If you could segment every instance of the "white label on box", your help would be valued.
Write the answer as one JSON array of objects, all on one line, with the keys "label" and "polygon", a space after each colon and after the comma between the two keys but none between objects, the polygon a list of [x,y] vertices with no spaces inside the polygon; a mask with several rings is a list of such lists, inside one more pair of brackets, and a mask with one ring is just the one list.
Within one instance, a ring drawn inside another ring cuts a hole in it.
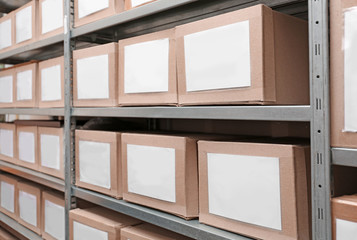
[{"label": "white label on box", "polygon": [[143,4],[146,3],[150,2],[151,1],[153,0],[131,0],[131,3],[133,8]]},{"label": "white label on box", "polygon": [[1,181],[1,207],[5,209],[10,212],[14,213],[15,195],[15,186],[12,184],[6,183],[8,182]]},{"label": "white label on box", "polygon": [[138,93],[161,92],[167,92],[169,84],[169,38],[151,41],[125,46],[124,51],[125,51],[124,62],[124,93]]},{"label": "white label on box", "polygon": [[0,129],[0,153],[3,155],[10,157],[14,157],[14,145],[13,147],[14,139],[14,132],[11,130],[4,129]]},{"label": "white label on box", "polygon": [[11,74],[10,76],[6,76],[0,77],[0,103],[9,103],[13,102],[13,77]]},{"label": "white label on box", "polygon": [[29,193],[23,191],[19,191],[19,210],[20,218],[26,222],[34,226],[37,226],[37,198],[36,196]]},{"label": "white label on box", "polygon": [[30,132],[19,132],[18,142],[19,160],[31,163],[35,163],[35,138],[34,133]]},{"label": "white label on box", "polygon": [[99,11],[105,9],[109,7],[109,0],[99,0],[101,1],[95,0],[78,0],[78,18],[82,18],[89,15]]},{"label": "white label on box", "polygon": [[9,19],[0,23],[0,50],[11,46],[12,44],[12,34],[11,23],[11,19]]},{"label": "white label on box", "polygon": [[127,144],[127,160],[128,182],[128,190],[129,192],[169,202],[176,202],[176,190],[175,157],[175,148],[170,148],[146,146]]},{"label": "white label on box", "polygon": [[58,240],[65,240],[65,211],[64,207],[47,200],[45,200],[45,205],[44,209],[45,213],[44,215],[45,217],[44,222],[45,228],[45,232],[52,236],[54,238]]},{"label": "white label on box", "polygon": [[109,189],[111,188],[111,174],[110,170],[111,166],[110,149],[110,143],[95,142],[89,141],[79,141],[79,169],[80,181],[91,184],[101,187]]},{"label": "white label on box", "polygon": [[100,230],[83,224],[76,221],[73,221],[73,240],[108,240],[108,233]]},{"label": "white label on box", "polygon": [[106,53],[105,55],[96,56],[80,59],[77,60],[77,87],[78,99],[109,99],[109,57]]},{"label": "white label on box", "polygon": [[340,219],[336,219],[336,240],[353,240],[357,239],[357,222],[354,222]]},{"label": "white label on box", "polygon": [[29,6],[16,13],[16,43],[19,43],[28,40],[32,38],[32,6]]},{"label": "white label on box", "polygon": [[345,122],[344,130],[350,132],[357,132],[357,68],[357,26],[357,9],[345,12],[345,25],[344,48],[345,52],[344,57],[344,94],[345,98],[344,100],[345,104],[344,108]]},{"label": "white label on box", "polygon": [[282,230],[281,208],[280,189],[280,181],[279,158],[269,157],[251,156],[211,153],[207,153],[208,165],[208,191],[209,213],[243,222],[273,229]]},{"label": "white label on box", "polygon": [[63,27],[63,0],[44,0],[42,3],[42,23],[41,21],[42,27],[42,34],[44,34],[50,32],[59,28]]},{"label": "white label on box", "polygon": [[60,65],[56,65],[48,68],[45,68],[41,70],[41,100],[44,101],[52,101],[61,100],[62,87],[61,86],[61,67]]},{"label": "white label on box", "polygon": [[186,86],[187,92],[235,88],[247,87],[251,86],[250,48],[250,38],[249,21],[245,21],[203,31],[191,34],[184,37],[186,80]]},{"label": "white label on box", "polygon": [[40,164],[45,167],[54,169],[59,170],[60,168],[60,137],[55,135],[53,135],[41,134],[40,139],[40,144],[41,152],[40,150],[41,158],[41,162]]},{"label": "white label on box", "polygon": [[33,73],[32,70],[26,70],[28,71],[18,72],[17,75],[17,99],[18,101],[27,100],[31,100],[32,98],[32,77]]}]

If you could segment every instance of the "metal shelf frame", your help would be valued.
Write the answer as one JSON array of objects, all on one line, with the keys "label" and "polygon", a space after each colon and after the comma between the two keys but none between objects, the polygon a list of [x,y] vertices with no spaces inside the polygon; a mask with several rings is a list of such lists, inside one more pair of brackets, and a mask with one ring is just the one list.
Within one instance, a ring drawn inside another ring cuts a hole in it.
[{"label": "metal shelf frame", "polygon": [[357,149],[345,148],[332,148],[332,163],[335,165],[346,166],[353,167],[357,167]]},{"label": "metal shelf frame", "polygon": [[0,108],[0,114],[7,114],[26,115],[33,115],[52,116],[64,116],[64,109],[62,108]]}]

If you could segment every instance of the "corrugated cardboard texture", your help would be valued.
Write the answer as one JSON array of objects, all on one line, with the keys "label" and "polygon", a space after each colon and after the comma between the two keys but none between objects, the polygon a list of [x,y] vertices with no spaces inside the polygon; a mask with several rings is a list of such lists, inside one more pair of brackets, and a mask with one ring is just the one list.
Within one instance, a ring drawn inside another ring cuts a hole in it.
[{"label": "corrugated cardboard texture", "polygon": [[[199,218],[200,222],[255,238],[270,240],[301,240],[310,239],[311,230],[310,229],[308,184],[307,173],[307,166],[309,162],[310,155],[307,147],[288,145],[270,144],[227,142],[218,142],[198,141],[199,154],[200,214]],[[282,230],[280,231],[241,222],[215,215],[209,213],[207,163],[207,153],[218,153],[242,155],[252,156],[279,157],[280,179],[281,206]]]},{"label": "corrugated cardboard texture", "polygon": [[[101,45],[89,48],[73,51],[73,57],[74,61],[73,62],[74,67],[73,68],[73,102],[74,106],[79,107],[94,107],[98,106],[109,107],[113,107],[118,105],[118,43],[108,43],[110,44]],[[96,56],[103,55],[108,53],[108,61],[109,69],[108,71],[109,99],[78,99],[78,91],[77,68],[77,60],[81,59]]]},{"label": "corrugated cardboard texture", "polygon": [[73,222],[75,221],[86,225],[103,231],[108,232],[108,240],[116,240],[120,238],[120,230],[124,227],[136,225],[140,223],[140,221],[131,217],[99,207],[87,209],[86,210],[78,209],[71,210],[69,215],[70,227],[70,240],[73,240]]},{"label": "corrugated cardboard texture", "polygon": [[[12,163],[16,163],[17,161],[17,139],[16,126],[15,124],[5,123],[0,123],[0,129],[3,129],[12,131],[13,135],[13,158],[0,154],[0,160],[6,161]],[[1,149],[1,145],[0,147]]]},{"label": "corrugated cardboard texture", "polygon": [[[176,57],[175,50],[176,52],[175,41],[175,29],[171,29],[162,31],[131,38],[122,40],[119,41],[119,104],[124,106],[135,105],[176,105],[178,101],[177,96],[176,64]],[[124,93],[124,66],[125,62],[124,60],[125,56],[124,51],[125,46],[151,41],[163,39],[165,38],[169,38],[169,67],[168,90],[167,92],[145,93]]]},{"label": "corrugated cardboard texture", "polygon": [[[37,138],[38,140],[37,133],[37,126],[17,126],[16,129],[17,134],[16,141],[17,142],[16,149],[16,154],[17,158],[16,163],[21,166],[29,168],[34,170],[38,170],[39,165],[37,147],[38,143]],[[28,162],[20,160],[19,157],[19,136],[20,132],[29,132],[34,134],[34,144],[35,150],[34,148],[35,158],[35,162],[33,163]]]},{"label": "corrugated cardboard texture", "polygon": [[0,71],[0,77],[12,76],[12,102],[6,103],[8,102],[0,102],[0,108],[7,108],[14,107],[14,103],[16,98],[15,99],[16,95],[15,78],[15,71],[12,67],[11,69],[7,69],[3,70]]},{"label": "corrugated cardboard texture", "polygon": [[[192,138],[160,135],[140,134],[122,134],[122,153],[123,175],[123,196],[124,200],[151,207],[177,215],[184,218],[193,218],[198,216],[198,186],[197,153],[197,140]],[[176,202],[170,202],[156,199],[128,192],[127,158],[127,145],[129,144],[170,148],[175,148],[175,178]]]},{"label": "corrugated cardboard texture", "polygon": [[336,240],[336,219],[346,220],[349,221],[353,222],[357,222],[357,195],[348,195],[336,198],[332,198],[331,202],[332,206],[332,223],[333,239]]},{"label": "corrugated cardboard texture", "polygon": [[[39,0],[38,11],[38,37],[40,40],[54,36],[59,34],[63,34],[64,30],[64,27],[59,28],[46,33],[42,34],[42,10],[43,12],[42,6],[42,2],[47,1],[45,0]],[[63,0],[62,1],[62,2],[64,6]],[[64,11],[64,8],[63,9]]]},{"label": "corrugated cardboard texture", "polygon": [[[177,46],[179,105],[225,104],[309,104],[309,96],[308,59],[308,35],[307,22],[290,16],[278,13],[263,5],[259,5],[252,7],[221,15],[195,22],[180,26],[176,28]],[[251,87],[192,92],[187,92],[186,89],[184,45],[184,36],[189,34],[248,20],[249,20],[250,28],[251,82]]]},{"label": "corrugated cardboard texture", "polygon": [[13,48],[14,48],[15,43],[14,22],[14,14],[15,13],[11,12],[5,16],[1,17],[0,19],[0,23],[1,23],[10,19],[11,19],[11,46],[4,48],[0,50],[0,53],[8,51],[12,49]]},{"label": "corrugated cardboard texture", "polygon": [[[37,107],[38,103],[37,95],[38,87],[38,74],[37,69],[38,71],[38,64],[36,63],[32,63],[27,65],[21,66],[15,68],[14,81],[15,94],[14,97],[14,106],[19,107],[28,107],[33,108]],[[21,72],[27,71],[28,70],[32,70],[32,99],[28,100],[17,100],[17,74]]]},{"label": "corrugated cardboard texture", "polygon": [[[18,220],[18,204],[17,206],[18,198],[18,193],[17,186],[20,179],[14,176],[6,174],[0,174],[0,181],[3,182],[10,183],[8,184],[14,185],[15,189],[14,187],[15,192],[14,193],[15,196],[14,201],[15,199],[14,206],[14,213],[11,212],[5,209],[0,205],[0,211],[12,218],[16,220]],[[1,190],[1,186],[0,184],[0,188]]]}]

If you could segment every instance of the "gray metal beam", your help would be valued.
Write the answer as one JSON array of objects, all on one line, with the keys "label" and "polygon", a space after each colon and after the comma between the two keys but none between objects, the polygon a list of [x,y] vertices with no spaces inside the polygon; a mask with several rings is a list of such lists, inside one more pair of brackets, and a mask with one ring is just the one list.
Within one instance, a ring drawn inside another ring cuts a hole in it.
[{"label": "gray metal beam", "polygon": [[335,165],[347,166],[352,167],[357,167],[357,149],[343,148],[332,148],[332,163]]},{"label": "gray metal beam", "polygon": [[55,116],[64,116],[64,109],[62,108],[0,108],[0,114],[7,114],[26,115],[36,115]]}]

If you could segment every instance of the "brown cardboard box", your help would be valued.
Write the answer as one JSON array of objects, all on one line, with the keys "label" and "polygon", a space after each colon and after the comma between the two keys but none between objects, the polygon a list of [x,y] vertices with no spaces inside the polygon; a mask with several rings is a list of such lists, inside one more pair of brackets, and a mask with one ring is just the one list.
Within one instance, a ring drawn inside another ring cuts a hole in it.
[{"label": "brown cardboard box", "polygon": [[41,235],[41,220],[42,222],[41,213],[41,190],[39,185],[35,185],[28,182],[18,182],[18,197],[18,201],[17,205],[18,209],[18,222],[36,233]]},{"label": "brown cardboard box", "polygon": [[[80,3],[85,4],[85,7],[79,5],[79,0],[75,0],[74,3],[74,8],[75,12],[74,19],[74,26],[77,27],[111,16],[124,11],[124,0],[119,0],[97,1],[83,1]],[[106,1],[108,4],[107,6],[105,3]]]},{"label": "brown cardboard box", "polygon": [[[13,48],[14,44],[15,44],[14,27],[13,28],[14,22],[14,16],[13,12],[11,12],[7,14],[7,15],[0,18],[0,23],[2,31],[1,30],[0,35],[5,35],[9,37],[11,39],[5,39],[5,42],[0,42],[0,53],[7,51]],[[8,41],[10,42],[6,42],[6,40]]]},{"label": "brown cardboard box", "polygon": [[40,62],[39,65],[39,107],[41,108],[64,107],[64,56]]},{"label": "brown cardboard box", "polygon": [[77,209],[71,210],[69,215],[70,227],[70,240],[74,240],[74,234],[78,237],[75,239],[88,239],[87,236],[91,236],[92,239],[102,239],[115,240],[120,239],[120,230],[125,227],[139,224],[140,221],[131,217],[99,207],[94,207],[96,208],[86,209],[87,210]]},{"label": "brown cardboard box", "polygon": [[143,134],[122,134],[122,151],[123,177],[123,196],[124,200],[154,208],[164,211],[186,218],[198,217],[198,180],[197,157],[197,140],[189,137]]},{"label": "brown cardboard box", "polygon": [[5,174],[0,174],[0,211],[12,218],[16,220],[17,220],[18,216],[18,210],[17,205],[18,197],[17,186],[19,179],[16,177],[11,175]]},{"label": "brown cardboard box", "polygon": [[142,6],[155,1],[157,0],[125,0],[125,10],[130,10],[130,9]]},{"label": "brown cardboard box", "polygon": [[64,1],[62,0],[39,0],[39,18],[38,33],[39,39],[43,39],[51,37],[59,34],[63,34],[64,28],[63,24],[64,14]]},{"label": "brown cardboard box", "polygon": [[64,143],[63,132],[63,128],[58,128],[38,127],[38,151],[39,167],[39,171],[40,171],[45,173],[59,178],[64,179],[64,149],[63,145]]},{"label": "brown cardboard box", "polygon": [[12,235],[8,232],[3,229],[0,228],[0,239],[5,240],[19,240],[14,236]]},{"label": "brown cardboard box", "polygon": [[331,43],[330,48],[330,67],[331,65],[330,73],[331,81],[330,85],[331,107],[331,145],[334,147],[344,147],[357,148],[356,119],[356,104],[356,87],[353,83],[356,78],[352,76],[351,68],[355,69],[355,59],[351,55],[355,55],[352,50],[356,50],[357,45],[355,39],[352,39],[353,30],[356,31],[356,24],[351,21],[354,18],[357,22],[356,12],[357,2],[352,0],[333,0],[331,3],[330,20],[331,18],[330,31],[330,39]]},{"label": "brown cardboard box", "polygon": [[122,40],[119,41],[119,105],[177,105],[177,93],[176,66],[175,41],[175,29],[171,29]]},{"label": "brown cardboard box", "polygon": [[17,158],[16,152],[17,144],[16,130],[16,126],[15,124],[5,123],[0,123],[0,160],[6,161],[11,163],[15,163]]},{"label": "brown cardboard box", "polygon": [[103,193],[111,196],[121,198],[122,196],[122,190],[121,185],[118,185],[118,180],[121,179],[120,140],[121,134],[116,132],[94,131],[80,130],[76,130],[75,134],[76,144],[76,152],[75,150],[76,157],[75,161],[76,177],[76,184],[77,186]]},{"label": "brown cardboard box", "polygon": [[41,207],[42,219],[41,227],[42,235],[43,239],[47,240],[51,240],[64,239],[65,237],[65,205],[64,196],[60,194],[55,192],[43,191],[42,194],[42,203]]},{"label": "brown cardboard box", "polygon": [[73,55],[74,63],[73,61],[74,68],[73,76],[74,80],[73,85],[73,104],[77,107],[94,107],[96,106],[113,107],[118,105],[118,43],[108,43],[110,44],[101,45],[89,48],[74,51]]},{"label": "brown cardboard box", "polygon": [[309,206],[309,181],[307,176],[309,167],[310,152],[308,147],[291,145],[229,142],[198,141],[199,157],[199,190],[200,208],[199,221],[203,223],[251,237],[268,240],[303,240],[311,238]]},{"label": "brown cardboard box", "polygon": [[188,240],[193,239],[167,230],[150,224],[146,224],[141,224],[136,226],[132,226],[126,227],[121,230],[121,236],[120,240]]},{"label": "brown cardboard box", "polygon": [[38,170],[38,157],[37,146],[38,142],[37,131],[37,126],[23,126],[17,125],[19,126],[16,126],[17,137],[16,142],[17,140],[17,144],[16,153],[17,159],[16,163],[21,166],[23,166],[31,169]]},{"label": "brown cardboard box", "polygon": [[30,107],[32,108],[37,107],[38,102],[37,99],[38,76],[37,75],[38,64],[35,62],[30,63],[20,66],[16,67],[14,71],[15,71],[14,75],[15,79],[14,84],[15,91],[14,98],[14,102],[16,107]]},{"label": "brown cardboard box", "polygon": [[228,13],[176,27],[176,32],[179,105],[228,104],[309,104],[309,85],[308,26],[306,21],[274,11],[262,4]]},{"label": "brown cardboard box", "polygon": [[14,107],[14,103],[16,94],[15,81],[15,71],[12,67],[11,69],[7,69],[3,70],[0,71],[0,108],[7,108]]},{"label": "brown cardboard box", "polygon": [[357,195],[348,195],[332,199],[332,224],[333,238],[334,240],[345,239],[352,239],[356,236],[357,230]]}]

